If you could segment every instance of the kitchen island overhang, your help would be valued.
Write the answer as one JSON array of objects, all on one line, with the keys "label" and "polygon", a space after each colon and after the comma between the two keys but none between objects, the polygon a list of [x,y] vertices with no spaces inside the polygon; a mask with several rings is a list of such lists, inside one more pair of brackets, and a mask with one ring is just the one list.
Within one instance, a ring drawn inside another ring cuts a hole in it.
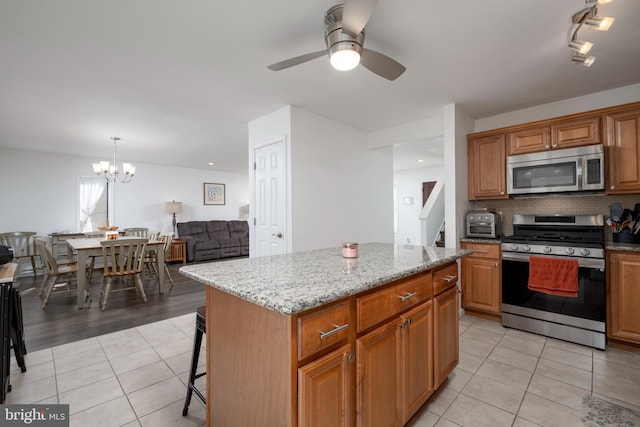
[{"label": "kitchen island overhang", "polygon": [[[340,247],[268,257],[225,261],[181,267],[180,272],[207,285],[207,425],[290,426],[306,425],[311,420],[331,420],[332,425],[357,425],[391,411],[401,425],[405,423],[434,391],[458,361],[457,293],[458,267],[455,260],[471,252],[463,250],[377,243],[361,244],[358,258],[343,258]],[[408,405],[396,407],[395,400],[373,404],[366,403],[371,395],[389,395],[366,388],[372,379],[366,375],[384,369],[400,400],[406,400]],[[415,382],[410,368],[417,362],[424,365],[416,371],[425,374],[420,394],[413,399],[405,390],[408,379]],[[379,352],[394,360],[378,359],[377,335],[387,334],[383,342],[394,347]],[[416,343],[411,343],[412,336],[429,337]],[[374,360],[384,360],[380,368],[371,366]],[[360,319],[373,317],[377,323],[364,323]],[[419,353],[408,358],[403,356],[410,349]],[[436,297],[434,290],[449,290]],[[332,393],[326,393],[326,384],[331,384]],[[433,367],[438,363],[447,365],[445,369]],[[426,327],[415,335],[412,330]]]}]

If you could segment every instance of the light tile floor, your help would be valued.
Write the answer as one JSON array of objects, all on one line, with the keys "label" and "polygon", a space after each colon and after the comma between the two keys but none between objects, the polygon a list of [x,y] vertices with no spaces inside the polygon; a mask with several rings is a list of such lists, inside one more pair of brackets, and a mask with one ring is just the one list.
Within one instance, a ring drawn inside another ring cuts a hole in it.
[{"label": "light tile floor", "polygon": [[[195,313],[26,354],[27,373],[21,373],[13,358],[11,370],[12,391],[7,394],[7,403],[68,403],[70,407],[70,425],[79,427],[96,426],[114,427],[119,426],[171,426],[205,426],[205,408],[197,397],[192,398],[188,416],[182,417],[183,408],[190,365],[195,327]],[[200,353],[199,372],[205,369],[206,352],[203,346]],[[205,390],[205,376],[196,381],[196,387]]]},{"label": "light tile floor", "polygon": [[[460,363],[439,390],[410,422],[409,427],[452,426],[511,426],[518,427],[541,426],[640,426],[640,354],[613,349],[601,351],[502,327],[500,323],[465,315],[460,321]],[[193,397],[188,417],[181,417],[187,381],[195,323],[195,313],[31,353],[26,356],[28,371],[22,374],[12,360],[12,390],[6,403],[70,403],[71,426],[202,426],[205,422],[204,406]],[[204,369],[205,352],[202,348],[200,365]],[[204,377],[198,380],[198,386],[204,389]]]}]

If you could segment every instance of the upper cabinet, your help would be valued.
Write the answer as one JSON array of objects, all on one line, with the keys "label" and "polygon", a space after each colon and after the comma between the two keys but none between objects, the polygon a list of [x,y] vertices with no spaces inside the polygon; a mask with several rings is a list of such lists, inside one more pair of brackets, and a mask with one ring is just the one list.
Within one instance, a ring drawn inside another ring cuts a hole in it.
[{"label": "upper cabinet", "polygon": [[498,134],[483,136],[469,136],[468,140],[469,200],[494,199],[504,199],[509,197],[506,191],[506,169],[505,136],[504,132]]},{"label": "upper cabinet", "polygon": [[640,192],[640,108],[605,115],[606,139],[605,154],[607,161],[607,181],[606,194],[627,194]]},{"label": "upper cabinet", "polygon": [[509,150],[508,151],[509,155],[543,151],[551,148],[551,132],[549,126],[540,126],[538,127],[529,127],[521,129],[508,133]]},{"label": "upper cabinet", "polygon": [[536,126],[527,126],[508,132],[508,155],[521,154],[589,145],[595,144],[599,144],[601,139],[600,123],[601,119],[599,115],[594,117],[584,117],[562,120],[548,124]]},{"label": "upper cabinet", "polygon": [[612,107],[493,130],[485,131],[468,135],[469,200],[496,199],[508,198],[506,187],[506,157],[511,155],[531,153],[597,144],[605,144],[605,174],[606,194],[640,194],[640,102],[628,104]]}]

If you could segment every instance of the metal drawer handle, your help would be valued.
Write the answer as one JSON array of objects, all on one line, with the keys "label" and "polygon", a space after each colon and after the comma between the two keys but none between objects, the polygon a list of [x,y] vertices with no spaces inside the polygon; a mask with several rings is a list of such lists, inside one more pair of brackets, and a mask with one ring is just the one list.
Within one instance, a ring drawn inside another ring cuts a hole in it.
[{"label": "metal drawer handle", "polygon": [[417,295],[417,292],[410,293],[406,293],[405,291],[405,295],[399,296],[401,295],[397,296],[401,299],[400,300],[404,302],[405,301]]},{"label": "metal drawer handle", "polygon": [[453,275],[449,276],[443,276],[443,280],[444,280],[449,283],[456,281],[458,277],[457,275]]},{"label": "metal drawer handle", "polygon": [[346,328],[350,325],[347,323],[343,325],[333,325],[335,328],[327,332],[322,332],[324,331],[320,330],[320,338],[321,340],[338,332]]}]

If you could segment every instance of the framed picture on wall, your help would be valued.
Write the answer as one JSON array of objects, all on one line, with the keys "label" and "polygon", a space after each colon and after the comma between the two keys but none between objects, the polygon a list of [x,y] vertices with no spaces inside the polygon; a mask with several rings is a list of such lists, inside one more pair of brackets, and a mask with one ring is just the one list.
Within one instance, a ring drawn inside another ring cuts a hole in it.
[{"label": "framed picture on wall", "polygon": [[204,205],[225,205],[225,184],[215,183],[204,183]]}]

